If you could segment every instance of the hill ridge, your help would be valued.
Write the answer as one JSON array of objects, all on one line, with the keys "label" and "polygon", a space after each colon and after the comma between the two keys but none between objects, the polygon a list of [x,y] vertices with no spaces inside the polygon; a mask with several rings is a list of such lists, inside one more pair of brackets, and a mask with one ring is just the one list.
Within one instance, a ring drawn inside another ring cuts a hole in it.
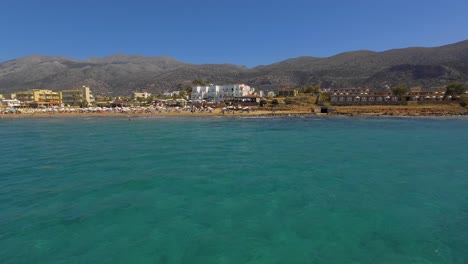
[{"label": "hill ridge", "polygon": [[261,65],[251,68],[233,64],[191,64],[166,56],[151,56],[116,54],[100,58],[93,57],[82,60],[58,56],[30,55],[0,63],[0,94],[40,87],[47,87],[53,89],[67,89],[87,84],[97,94],[127,95],[133,91],[145,89],[152,93],[178,89],[175,87],[188,87],[193,79],[202,79],[214,83],[246,83],[258,89],[273,90],[285,86],[296,87],[304,85],[319,85],[325,88],[334,87],[351,87],[358,86],[381,87],[400,84],[407,85],[439,86],[454,81],[468,83],[468,40],[437,47],[413,47],[378,51],[361,50],[345,52],[324,58],[305,56],[287,59],[268,65]]}]

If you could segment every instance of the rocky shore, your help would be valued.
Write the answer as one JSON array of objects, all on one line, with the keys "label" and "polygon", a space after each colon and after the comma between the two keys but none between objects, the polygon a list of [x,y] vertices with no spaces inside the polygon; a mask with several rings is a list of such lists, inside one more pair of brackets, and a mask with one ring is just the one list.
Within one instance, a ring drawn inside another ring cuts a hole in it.
[{"label": "rocky shore", "polygon": [[458,104],[445,104],[441,105],[427,105],[405,106],[338,106],[333,108],[331,115],[361,116],[455,116],[468,115],[468,108],[463,107]]}]

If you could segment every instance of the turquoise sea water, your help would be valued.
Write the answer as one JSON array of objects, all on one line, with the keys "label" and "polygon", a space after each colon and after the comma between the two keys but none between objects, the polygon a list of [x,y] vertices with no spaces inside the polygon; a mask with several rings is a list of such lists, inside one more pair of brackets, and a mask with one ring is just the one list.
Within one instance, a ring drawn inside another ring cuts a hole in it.
[{"label": "turquoise sea water", "polygon": [[342,118],[155,118],[57,118],[0,120],[0,263],[317,263],[468,263],[468,119]]}]

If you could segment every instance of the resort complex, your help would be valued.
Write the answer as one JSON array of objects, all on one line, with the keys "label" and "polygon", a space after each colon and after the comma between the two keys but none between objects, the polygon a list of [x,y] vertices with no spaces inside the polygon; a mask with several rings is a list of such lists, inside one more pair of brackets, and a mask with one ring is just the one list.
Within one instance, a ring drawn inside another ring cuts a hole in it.
[{"label": "resort complex", "polygon": [[331,89],[330,92],[330,101],[332,105],[368,105],[391,104],[404,104],[409,101],[420,102],[431,102],[450,101],[455,98],[450,94],[446,94],[446,87],[439,87],[428,89],[423,89],[420,87],[413,87],[408,92],[401,94],[396,94],[390,90],[376,90],[361,88]]},{"label": "resort complex", "polygon": [[222,85],[217,85],[212,84],[205,86],[196,86],[192,88],[191,99],[194,102],[201,102],[205,101],[217,103],[224,102],[225,99],[231,99],[235,97],[243,97],[251,95],[254,95],[255,89],[249,86],[244,84]]},{"label": "resort complex", "polygon": [[63,90],[57,92],[47,89],[33,89],[26,91],[22,91],[10,94],[9,99],[0,99],[3,106],[12,107],[31,108],[35,108],[59,106],[65,106],[63,105],[85,107],[94,103],[95,101],[93,94],[88,86],[83,86],[79,89]]}]

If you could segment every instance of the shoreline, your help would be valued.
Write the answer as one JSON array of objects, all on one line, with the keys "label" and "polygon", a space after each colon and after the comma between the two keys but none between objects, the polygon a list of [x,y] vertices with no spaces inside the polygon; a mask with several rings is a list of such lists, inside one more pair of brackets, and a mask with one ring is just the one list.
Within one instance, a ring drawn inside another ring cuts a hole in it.
[{"label": "shoreline", "polygon": [[215,116],[220,117],[245,117],[268,116],[289,116],[296,115],[294,116],[302,115],[300,116],[309,115],[313,116],[318,115],[312,112],[294,111],[278,111],[274,113],[267,111],[259,110],[259,111],[227,113],[223,114],[219,111],[213,111],[212,113],[204,112],[174,112],[166,113],[168,112],[158,113],[111,113],[107,112],[95,113],[23,113],[1,114],[0,118],[4,119],[13,118],[53,118],[90,117],[162,117],[211,117]]},{"label": "shoreline", "polygon": [[423,118],[433,118],[468,117],[468,112],[459,114],[455,113],[451,114],[431,113],[402,114],[402,113],[334,113],[325,114],[309,112],[291,111],[279,111],[275,113],[271,113],[271,111],[259,111],[259,112],[227,114],[215,113],[145,113],[57,113],[49,114],[45,113],[25,114],[4,114],[0,115],[0,119],[32,118],[68,118],[91,117],[97,117],[108,118],[112,117],[127,118],[152,117],[195,117],[199,118],[208,117],[224,117],[228,118],[233,117],[381,117],[385,118],[392,117]]},{"label": "shoreline", "polygon": [[391,106],[374,105],[372,106],[337,106],[332,109],[336,110],[331,114],[335,115],[356,116],[377,116],[390,117],[394,116],[421,117],[439,117],[462,116],[468,116],[468,108],[463,107],[458,104],[429,104],[427,105],[413,105]]},{"label": "shoreline", "polygon": [[45,113],[41,112],[17,113],[0,114],[0,119],[23,118],[53,118],[88,117],[122,117],[126,118],[137,117],[228,117],[283,117],[314,116],[321,117],[325,116],[374,117],[459,117],[468,116],[468,109],[455,104],[447,104],[445,105],[404,106],[337,106],[330,108],[331,112],[327,113],[317,113],[313,111],[314,107],[304,107],[279,110],[272,111],[265,109],[243,112],[236,111],[223,113],[221,109],[215,109],[211,112],[198,112],[182,111],[160,112],[66,112],[52,112]]}]

